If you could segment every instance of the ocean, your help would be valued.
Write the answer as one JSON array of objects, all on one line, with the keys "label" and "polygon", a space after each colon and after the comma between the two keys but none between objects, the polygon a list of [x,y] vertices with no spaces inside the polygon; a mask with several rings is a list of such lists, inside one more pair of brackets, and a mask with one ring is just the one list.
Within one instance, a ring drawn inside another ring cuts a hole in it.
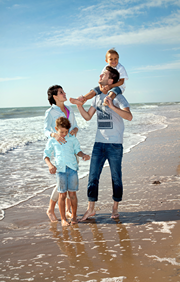
[{"label": "ocean", "polygon": [[[43,153],[47,139],[44,135],[44,116],[45,112],[48,107],[32,107],[24,108],[0,108],[0,197],[0,220],[4,220],[5,210],[22,202],[38,194],[51,187],[54,187],[56,183],[56,177],[50,174],[47,166],[43,159]],[[173,117],[174,114],[180,111],[180,102],[175,103],[159,103],[137,104],[131,104],[131,109],[134,119],[130,122],[125,120],[124,147],[124,153],[130,153],[133,147],[146,140],[149,132],[162,129],[168,126],[166,121],[166,117]],[[96,114],[91,121],[86,122],[79,113],[76,106],[71,106],[74,110],[79,129],[77,137],[80,142],[82,151],[87,154],[91,154],[96,132]],[[88,175],[90,161],[84,162],[80,158],[78,178],[82,178]],[[88,109],[89,105],[84,107]]]}]

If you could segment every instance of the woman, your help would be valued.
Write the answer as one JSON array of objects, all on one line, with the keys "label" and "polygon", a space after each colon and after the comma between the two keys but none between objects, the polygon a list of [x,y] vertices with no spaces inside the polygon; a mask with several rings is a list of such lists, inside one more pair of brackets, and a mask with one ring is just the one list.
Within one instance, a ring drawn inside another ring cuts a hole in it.
[{"label": "woman", "polygon": [[[62,143],[66,142],[64,138],[59,136],[55,131],[55,123],[57,118],[62,116],[68,118],[71,124],[71,127],[69,131],[71,135],[76,135],[78,131],[78,129],[73,110],[69,107],[64,105],[64,102],[67,101],[66,94],[61,86],[57,85],[53,85],[55,86],[50,87],[47,92],[48,94],[48,99],[51,106],[46,112],[45,115],[45,124],[44,126],[45,134],[48,138],[51,137],[55,138],[58,142]],[[57,221],[57,218],[54,212],[55,207],[56,203],[58,200],[59,194],[57,191],[57,187],[55,187],[51,195],[49,206],[47,210],[47,214],[51,222]],[[66,204],[66,214],[67,216],[71,216],[70,209],[70,199],[67,199]]]}]

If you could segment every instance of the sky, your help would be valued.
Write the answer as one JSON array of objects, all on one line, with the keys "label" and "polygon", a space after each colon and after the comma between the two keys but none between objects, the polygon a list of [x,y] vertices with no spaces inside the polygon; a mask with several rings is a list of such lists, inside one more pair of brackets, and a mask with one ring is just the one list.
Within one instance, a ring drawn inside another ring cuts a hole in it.
[{"label": "sky", "polygon": [[94,0],[69,0],[65,1],[59,0],[0,0],[0,108],[19,107],[48,106],[47,89],[51,86],[57,84],[62,86],[68,97],[77,97],[85,94],[98,85],[99,75],[106,64],[105,55],[108,49],[115,48],[119,55],[119,62],[126,68],[129,78],[126,82],[126,88],[124,95],[129,103],[175,102],[180,101],[180,0]]}]

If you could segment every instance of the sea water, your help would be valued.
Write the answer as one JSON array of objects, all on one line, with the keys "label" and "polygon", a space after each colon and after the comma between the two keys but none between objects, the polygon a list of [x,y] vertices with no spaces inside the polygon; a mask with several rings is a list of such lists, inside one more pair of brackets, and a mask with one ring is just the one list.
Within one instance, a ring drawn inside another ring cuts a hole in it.
[{"label": "sea water", "polygon": [[[9,208],[22,202],[38,194],[51,187],[54,187],[56,183],[56,177],[50,174],[47,166],[43,159],[43,153],[47,139],[44,135],[44,116],[45,112],[48,107],[31,107],[27,108],[0,108],[0,196],[0,220],[4,219],[4,211]],[[124,153],[129,153],[132,148],[145,140],[149,132],[165,128],[167,126],[166,117],[171,117],[176,112],[180,110],[180,103],[155,103],[151,104],[132,104],[131,109],[134,119],[130,122],[125,120],[124,145]],[[72,106],[78,124],[79,130],[77,137],[80,142],[82,151],[87,154],[91,155],[92,149],[94,143],[97,123],[95,114],[90,121],[87,122],[82,118],[77,109],[76,106]],[[90,160],[85,162],[80,159],[78,172],[79,178],[85,177],[89,171]],[[88,109],[89,105],[84,107]]]}]

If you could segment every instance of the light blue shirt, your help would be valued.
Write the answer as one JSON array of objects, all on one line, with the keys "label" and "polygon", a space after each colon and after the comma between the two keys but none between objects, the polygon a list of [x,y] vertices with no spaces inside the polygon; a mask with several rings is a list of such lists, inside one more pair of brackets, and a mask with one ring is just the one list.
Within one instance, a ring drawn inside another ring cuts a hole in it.
[{"label": "light blue shirt", "polygon": [[[50,137],[50,134],[57,131],[55,129],[56,123],[56,119],[60,117],[66,117],[66,115],[62,112],[60,108],[54,104],[45,112],[45,116],[44,127],[45,135],[46,137]],[[69,120],[71,124],[71,128],[70,128],[69,132],[76,127],[78,128],[74,113],[71,107],[67,106],[66,107],[69,111],[69,116],[68,120]]]},{"label": "light blue shirt", "polygon": [[49,138],[44,151],[44,160],[47,156],[50,160],[53,152],[54,153],[55,159],[55,165],[57,169],[57,172],[65,172],[66,170],[66,166],[76,171],[78,170],[78,165],[75,154],[77,154],[81,151],[80,146],[80,144],[77,138],[68,134],[65,138],[66,142],[66,143],[61,144],[54,138]]}]

